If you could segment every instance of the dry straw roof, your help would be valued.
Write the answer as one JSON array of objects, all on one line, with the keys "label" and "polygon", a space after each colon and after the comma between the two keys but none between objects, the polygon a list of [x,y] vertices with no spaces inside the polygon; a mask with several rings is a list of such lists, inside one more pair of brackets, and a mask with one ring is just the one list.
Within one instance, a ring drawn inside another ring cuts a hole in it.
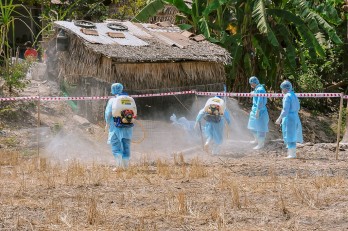
[{"label": "dry straw roof", "polygon": [[[148,24],[133,23],[128,21],[117,22],[111,21],[127,27],[127,31],[116,31],[107,27],[108,21],[104,23],[95,23],[96,28],[92,29],[97,31],[99,35],[88,35],[82,32],[80,27],[76,26],[74,22],[56,21],[55,26],[67,32],[69,36],[74,35],[92,52],[103,55],[112,59],[117,62],[160,62],[197,61],[214,62],[226,64],[231,62],[229,53],[223,48],[205,40],[201,41],[196,41],[183,35],[183,31],[179,28],[173,25],[167,26]],[[109,32],[119,34],[120,33],[124,34],[118,39],[108,35]]]}]

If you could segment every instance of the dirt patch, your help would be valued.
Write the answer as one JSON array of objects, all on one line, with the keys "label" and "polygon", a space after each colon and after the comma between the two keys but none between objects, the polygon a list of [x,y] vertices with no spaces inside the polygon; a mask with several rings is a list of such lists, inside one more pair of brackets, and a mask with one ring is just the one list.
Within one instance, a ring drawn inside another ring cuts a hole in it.
[{"label": "dirt patch", "polygon": [[238,157],[231,153],[219,156],[210,156],[203,161],[203,156],[193,157],[189,161],[186,155],[176,154],[170,160],[144,161],[131,166],[128,170],[118,169],[114,170],[114,166],[95,164],[86,164],[71,160],[62,165],[51,163],[46,159],[33,156],[24,158],[17,153],[0,153],[0,183],[1,187],[0,224],[1,229],[25,230],[29,229],[40,230],[97,230],[237,230],[292,229],[299,230],[343,230],[348,228],[348,220],[346,216],[348,203],[347,188],[347,147],[342,145],[339,162],[334,159],[333,145],[308,145],[299,148],[299,159],[293,160],[284,159],[285,154],[280,151],[266,150],[258,153],[250,152]]},{"label": "dirt patch", "polygon": [[[279,128],[273,124],[280,112],[280,108],[270,110],[270,134],[265,148],[255,152],[248,141],[252,138],[245,130],[249,108],[231,110],[233,126],[229,129],[220,155],[212,156],[203,151],[199,134],[187,134],[167,123],[161,124],[150,121],[142,121],[146,131],[146,143],[133,143],[131,166],[126,170],[116,168],[109,148],[106,144],[106,134],[101,126],[91,124],[82,125],[73,119],[74,114],[67,104],[60,102],[43,102],[40,108],[41,124],[37,130],[37,111],[36,104],[26,107],[17,105],[14,114],[21,115],[16,119],[10,116],[2,121],[0,139],[0,229],[9,230],[225,230],[339,230],[348,229],[347,209],[348,205],[348,172],[347,168],[348,154],[348,145],[340,145],[338,160],[335,159],[336,145],[331,143],[316,143],[323,141],[334,142],[334,137],[327,131],[332,128],[332,120],[327,117],[312,117],[306,110],[301,111],[306,143],[298,147],[298,159],[291,160],[285,159],[286,150],[281,139]],[[56,96],[60,94],[54,82],[34,82],[22,95],[32,95],[39,90],[42,94]],[[143,134],[141,130],[135,130],[135,139],[140,141]],[[231,100],[229,109],[238,108],[236,101]],[[40,157],[35,154],[39,135]]]}]

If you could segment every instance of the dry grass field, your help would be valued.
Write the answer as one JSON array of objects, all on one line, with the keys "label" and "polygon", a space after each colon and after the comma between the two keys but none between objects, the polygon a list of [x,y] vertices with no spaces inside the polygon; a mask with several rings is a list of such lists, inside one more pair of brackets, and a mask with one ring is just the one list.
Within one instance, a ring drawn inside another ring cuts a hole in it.
[{"label": "dry grass field", "polygon": [[[15,230],[137,230],[197,230],[201,231],[222,230],[348,230],[348,145],[341,145],[338,161],[335,157],[335,144],[328,144],[322,131],[331,129],[322,126],[319,120],[308,115],[304,121],[307,142],[312,141],[298,148],[298,159],[292,160],[283,159],[286,155],[282,142],[276,141],[281,136],[270,122],[270,142],[263,150],[255,152],[247,141],[243,143],[237,140],[250,140],[250,134],[246,134],[247,113],[242,111],[238,114],[238,105],[231,105],[234,114],[233,127],[220,156],[211,156],[193,147],[197,142],[189,142],[193,135],[185,136],[183,131],[175,135],[173,127],[164,126],[154,129],[151,123],[143,123],[146,131],[146,140],[140,144],[133,144],[132,149],[131,166],[126,170],[115,168],[109,146],[105,148],[107,139],[101,128],[78,126],[73,119],[73,114],[66,105],[59,102],[44,102],[41,106],[41,128],[37,130],[37,112],[34,106],[26,115],[19,111],[17,121],[13,115],[0,122],[0,128],[4,129],[0,136],[0,231]],[[30,95],[37,93],[35,86],[40,87],[40,92],[44,95],[50,95],[55,87],[47,84],[34,84],[25,94]],[[38,134],[40,134],[41,153],[39,157],[36,152]],[[313,119],[315,127],[308,126],[308,119]],[[93,162],[92,157],[99,154],[99,160]],[[169,154],[169,150],[186,150]],[[141,131],[139,136],[135,136],[135,141],[142,137]],[[198,136],[198,146],[202,142]],[[154,146],[156,153],[150,151]],[[26,108],[20,105],[15,108]],[[278,111],[272,112],[278,115]]]},{"label": "dry grass field", "polygon": [[332,145],[303,146],[299,151],[300,158],[295,160],[283,159],[284,153],[267,151],[231,159],[228,155],[212,156],[204,161],[199,156],[186,160],[183,154],[175,154],[171,160],[148,161],[145,157],[137,163],[133,163],[127,171],[100,164],[82,163],[72,160],[63,164],[33,155],[24,156],[18,151],[0,151],[0,230],[218,230],[348,230],[348,183],[347,146],[340,150],[340,160],[335,160]]}]

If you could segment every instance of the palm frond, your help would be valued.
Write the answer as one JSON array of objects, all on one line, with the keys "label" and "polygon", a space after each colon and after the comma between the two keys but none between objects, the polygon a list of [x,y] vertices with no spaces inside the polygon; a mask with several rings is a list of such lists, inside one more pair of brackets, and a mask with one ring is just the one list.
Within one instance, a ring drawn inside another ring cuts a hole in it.
[{"label": "palm frond", "polygon": [[204,10],[203,13],[203,15],[207,16],[208,15],[219,8],[220,7],[226,4],[229,0],[214,0],[210,2]]},{"label": "palm frond", "polygon": [[323,33],[319,32],[315,34],[315,36],[318,41],[321,45],[325,45],[327,42],[326,38],[325,40],[325,35]]},{"label": "palm frond", "polygon": [[[266,68],[270,68],[271,66],[268,60],[269,59],[267,55],[266,56],[266,51],[264,51],[260,44],[260,43],[256,37],[255,36],[252,40],[253,46],[255,47],[256,51],[256,52],[261,59],[263,64],[265,64],[265,65]],[[262,44],[262,41],[261,42]]]},{"label": "palm frond", "polygon": [[336,33],[336,32],[332,26],[318,13],[309,7],[309,5],[306,0],[295,0],[293,2],[294,6],[298,9],[302,17],[308,22],[309,22],[309,26],[312,32],[317,33],[318,31],[314,29],[313,31],[313,25],[316,26],[320,26],[335,44],[342,44],[342,41]]},{"label": "palm frond", "polygon": [[191,14],[191,10],[186,4],[183,0],[164,0],[165,2],[174,6],[181,12],[185,14]]},{"label": "palm frond", "polygon": [[293,23],[296,27],[296,29],[300,35],[301,39],[309,50],[309,53],[312,59],[315,59],[317,54],[322,57],[326,55],[323,49],[317,40],[314,34],[310,31],[308,27],[302,19],[298,16],[286,10],[280,9],[268,9],[267,12],[271,15],[277,16],[279,18],[285,22]]},{"label": "palm frond", "polygon": [[311,12],[310,15],[318,21],[318,23],[321,27],[328,35],[333,42],[337,44],[343,44],[342,40],[339,37],[334,29],[330,24],[326,22],[326,20],[322,18],[319,14],[315,12]]},{"label": "palm frond", "polygon": [[199,21],[199,26],[200,30],[206,38],[210,38],[211,36],[211,35],[208,23],[205,18],[201,18]]},{"label": "palm frond", "polygon": [[277,27],[277,29],[281,35],[282,38],[286,46],[286,48],[282,50],[291,68],[294,69],[296,68],[296,49],[294,48],[292,39],[293,37],[291,33],[287,27],[283,24],[278,24]]},{"label": "palm frond", "polygon": [[269,27],[267,21],[267,17],[265,7],[263,1],[264,0],[257,0],[255,3],[253,12],[252,13],[252,14],[255,19],[257,26],[257,27],[261,33],[267,34],[269,30]]},{"label": "palm frond", "polygon": [[264,34],[267,34],[267,36],[273,46],[279,46],[279,43],[274,33],[268,24],[267,19],[267,15],[265,7],[263,0],[257,0],[255,3],[254,8],[252,14],[255,19],[255,21],[260,32]]},{"label": "palm frond", "polygon": [[151,17],[155,16],[159,10],[163,9],[165,5],[163,1],[161,0],[153,0],[142,9],[132,20],[132,21],[139,22],[145,22]]}]

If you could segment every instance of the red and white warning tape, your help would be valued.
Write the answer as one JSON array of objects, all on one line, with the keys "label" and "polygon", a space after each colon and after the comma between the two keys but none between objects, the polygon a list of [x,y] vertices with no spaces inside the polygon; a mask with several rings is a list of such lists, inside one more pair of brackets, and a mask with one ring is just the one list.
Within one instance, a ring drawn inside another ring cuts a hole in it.
[{"label": "red and white warning tape", "polygon": [[[238,97],[252,97],[256,96],[261,97],[278,98],[282,98],[284,94],[278,93],[241,93],[207,92],[185,91],[181,91],[179,92],[156,93],[144,94],[130,95],[131,97],[136,98],[152,97],[167,96],[179,95],[194,94],[204,96],[217,96]],[[49,101],[61,101],[74,100],[78,101],[81,100],[106,100],[111,98],[114,96],[106,96],[84,97],[45,97],[33,96],[31,97],[16,97],[0,98],[0,101],[28,101],[32,100]],[[326,98],[341,97],[341,93],[296,93],[297,96],[301,98]],[[348,95],[344,95],[343,98],[348,100]]]},{"label": "red and white warning tape", "polygon": [[283,97],[283,94],[279,93],[261,93],[257,94],[251,93],[236,93],[212,92],[196,92],[197,95],[210,96],[219,96],[236,97],[252,97],[256,96],[263,97],[274,97],[276,98]]},{"label": "red and white warning tape", "polygon": [[193,91],[181,91],[179,92],[175,92],[159,93],[144,94],[134,95],[130,95],[131,97],[136,98],[151,97],[164,96],[179,95],[190,94],[194,94],[197,92]]},{"label": "red and white warning tape", "polygon": [[0,98],[0,101],[24,101],[29,100],[27,101],[34,100],[38,100],[39,98],[38,96],[35,96],[31,97],[12,97],[4,98]]},{"label": "red and white warning tape", "polygon": [[[281,93],[236,93],[212,92],[196,92],[197,95],[214,96],[219,96],[238,97],[252,97],[256,96],[261,97],[278,98],[282,98],[284,95]],[[339,93],[296,93],[297,96],[303,98],[324,98],[337,97],[341,97],[341,94]]]},{"label": "red and white warning tape", "polygon": [[74,100],[78,101],[85,100],[93,100],[108,99],[113,97],[111,96],[97,96],[99,97],[95,96],[97,97],[40,97],[40,100],[45,101],[59,101]]}]

